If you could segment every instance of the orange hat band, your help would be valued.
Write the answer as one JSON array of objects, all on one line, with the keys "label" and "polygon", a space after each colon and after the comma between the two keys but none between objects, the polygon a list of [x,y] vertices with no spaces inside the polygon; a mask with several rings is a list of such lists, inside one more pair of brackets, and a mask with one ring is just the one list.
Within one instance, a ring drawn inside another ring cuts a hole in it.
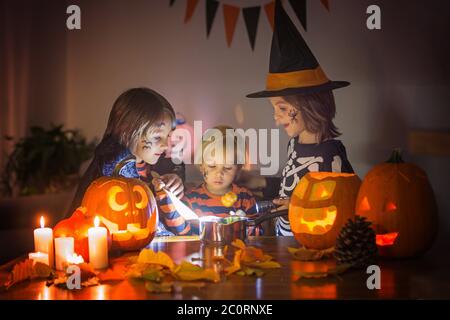
[{"label": "orange hat band", "polygon": [[268,73],[266,81],[266,90],[271,91],[283,90],[283,89],[315,86],[324,84],[330,81],[327,77],[319,65],[316,69],[312,69],[282,73]]}]

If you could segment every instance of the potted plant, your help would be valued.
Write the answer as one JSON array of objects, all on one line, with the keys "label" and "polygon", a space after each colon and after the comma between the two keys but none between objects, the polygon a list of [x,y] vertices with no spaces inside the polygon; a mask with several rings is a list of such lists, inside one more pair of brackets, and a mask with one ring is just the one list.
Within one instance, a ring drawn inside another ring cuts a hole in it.
[{"label": "potted plant", "polygon": [[[73,194],[79,179],[81,165],[92,157],[95,146],[95,141],[88,142],[78,130],[69,130],[63,129],[63,125],[53,125],[48,129],[37,127],[31,127],[29,135],[16,141],[2,171],[0,194],[0,234],[7,232],[18,232],[22,229],[27,238],[19,241],[25,243],[32,242],[33,235],[28,230],[37,226],[39,214],[45,214],[48,226],[52,226],[62,219],[71,202]],[[7,140],[14,140],[10,136]]]}]

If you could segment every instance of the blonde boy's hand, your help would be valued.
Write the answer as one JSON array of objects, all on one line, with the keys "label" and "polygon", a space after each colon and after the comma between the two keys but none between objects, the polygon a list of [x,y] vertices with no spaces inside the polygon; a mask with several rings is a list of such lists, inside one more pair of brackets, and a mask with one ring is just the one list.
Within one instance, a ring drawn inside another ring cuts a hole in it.
[{"label": "blonde boy's hand", "polygon": [[153,188],[154,186],[155,191],[161,191],[165,186],[164,182],[159,178],[153,178],[151,182],[152,182]]}]

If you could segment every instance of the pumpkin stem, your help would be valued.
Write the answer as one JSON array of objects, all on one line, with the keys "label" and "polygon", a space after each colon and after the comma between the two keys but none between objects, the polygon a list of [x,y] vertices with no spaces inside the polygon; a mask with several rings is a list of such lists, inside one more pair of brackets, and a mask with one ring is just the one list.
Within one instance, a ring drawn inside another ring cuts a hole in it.
[{"label": "pumpkin stem", "polygon": [[126,165],[131,162],[135,162],[136,160],[134,156],[133,155],[129,155],[129,156],[125,158],[116,164],[115,169],[114,167],[113,175],[114,177],[118,177],[120,174],[120,170]]},{"label": "pumpkin stem", "polygon": [[404,162],[401,155],[401,149],[399,148],[395,148],[392,153],[390,157],[386,162],[389,163],[404,163]]}]

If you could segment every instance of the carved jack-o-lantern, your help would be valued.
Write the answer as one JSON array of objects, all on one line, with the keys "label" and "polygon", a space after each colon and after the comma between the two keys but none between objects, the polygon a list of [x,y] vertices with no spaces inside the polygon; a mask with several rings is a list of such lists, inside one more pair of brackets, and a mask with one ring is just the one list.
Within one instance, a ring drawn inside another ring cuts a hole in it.
[{"label": "carved jack-o-lantern", "polygon": [[361,181],[357,175],[344,173],[322,172],[310,172],[303,177],[296,187],[291,197],[289,208],[289,220],[293,234],[298,241],[307,248],[320,249],[325,249],[334,246],[337,237],[342,227],[348,219],[354,217],[354,207],[359,188]]},{"label": "carved jack-o-lantern", "polygon": [[133,179],[120,177],[101,177],[91,183],[84,196],[82,204],[87,210],[87,215],[92,216],[99,216],[102,222],[106,225],[112,236],[112,249],[133,250],[138,250],[144,247],[150,243],[156,233],[158,218],[158,211],[155,199],[152,192],[145,183],[137,179]]},{"label": "carved jack-o-lantern", "polygon": [[398,257],[412,257],[424,253],[432,244],[437,232],[437,208],[433,191],[424,171],[416,165],[409,163],[404,163],[398,150],[395,150],[390,159],[385,163],[380,164],[371,169],[364,179],[360,189],[356,205],[357,214],[368,218],[373,223],[376,233],[376,239],[378,247],[378,251],[381,256]]}]

